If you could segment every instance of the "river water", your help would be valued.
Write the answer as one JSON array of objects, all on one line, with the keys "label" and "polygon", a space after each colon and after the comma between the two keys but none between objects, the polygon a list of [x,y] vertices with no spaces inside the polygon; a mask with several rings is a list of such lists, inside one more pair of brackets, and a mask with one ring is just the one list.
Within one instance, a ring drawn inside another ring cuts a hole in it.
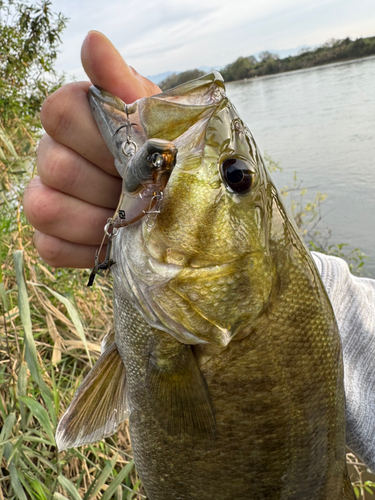
[{"label": "river water", "polygon": [[228,95],[251,130],[262,153],[266,153],[281,166],[282,171],[271,174],[279,189],[292,185],[295,171],[298,179],[308,190],[304,198],[312,200],[318,192],[327,194],[327,199],[320,205],[323,218],[319,226],[323,233],[327,227],[331,232],[328,244],[347,243],[346,251],[356,248],[360,249],[371,258],[366,261],[361,274],[375,278],[375,57],[357,60],[244,81],[226,84]]}]

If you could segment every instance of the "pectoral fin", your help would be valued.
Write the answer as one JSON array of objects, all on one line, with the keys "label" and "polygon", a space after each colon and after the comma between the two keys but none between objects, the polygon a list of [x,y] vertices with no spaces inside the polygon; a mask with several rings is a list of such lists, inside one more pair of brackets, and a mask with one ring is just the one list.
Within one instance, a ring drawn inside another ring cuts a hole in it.
[{"label": "pectoral fin", "polygon": [[164,361],[151,356],[148,371],[148,385],[152,395],[152,403],[155,417],[159,420],[161,425],[170,436],[177,436],[186,442],[190,442],[194,446],[201,446],[208,447],[214,443],[216,434],[216,424],[214,410],[208,388],[190,346],[183,345],[178,361],[174,360]]},{"label": "pectoral fin", "polygon": [[[119,424],[127,418],[125,367],[117,349],[115,342],[109,344],[106,340],[103,344],[105,349],[96,364],[89,373],[77,391],[68,409],[59,422],[56,433],[56,443],[60,451],[65,449],[95,442],[115,433]],[[111,332],[108,338],[113,338]]]}]

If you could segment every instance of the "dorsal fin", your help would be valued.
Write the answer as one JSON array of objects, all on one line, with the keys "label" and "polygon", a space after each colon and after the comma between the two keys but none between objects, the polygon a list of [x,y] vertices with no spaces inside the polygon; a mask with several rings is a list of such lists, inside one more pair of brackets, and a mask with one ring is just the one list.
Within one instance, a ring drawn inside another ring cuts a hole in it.
[{"label": "dorsal fin", "polygon": [[109,436],[115,433],[119,424],[127,418],[126,391],[126,380],[125,367],[117,349],[116,343],[112,342],[108,345],[108,340],[113,338],[111,330],[103,342],[104,351],[77,391],[68,409],[59,422],[56,433],[56,441],[59,451],[69,448],[91,443]]}]

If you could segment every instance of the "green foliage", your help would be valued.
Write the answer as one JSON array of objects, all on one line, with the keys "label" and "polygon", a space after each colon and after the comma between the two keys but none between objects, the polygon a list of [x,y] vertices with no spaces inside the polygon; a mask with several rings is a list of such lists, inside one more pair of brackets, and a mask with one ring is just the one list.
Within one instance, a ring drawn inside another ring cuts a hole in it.
[{"label": "green foliage", "polygon": [[159,84],[160,88],[164,91],[182,84],[189,81],[200,77],[204,75],[204,72],[197,69],[192,70],[188,70],[184,72],[178,74],[174,73],[168,77]]},{"label": "green foliage", "polygon": [[38,127],[35,117],[47,95],[57,86],[51,79],[54,74],[53,64],[57,55],[57,47],[61,41],[60,36],[65,26],[67,19],[61,14],[52,14],[51,9],[51,0],[44,0],[39,4],[30,4],[15,0],[1,0],[0,5],[0,38],[1,42],[0,55],[0,115],[2,119],[2,125],[6,130],[16,120],[20,120],[25,124]]},{"label": "green foliage", "polygon": [[67,20],[60,14],[52,14],[50,0],[44,0],[39,4],[29,4],[16,0],[0,0],[0,146],[0,218],[4,219],[3,210],[16,209],[20,202],[20,188],[33,173],[34,148],[42,130],[39,118],[41,106],[46,97],[62,83],[64,77],[58,77],[53,70],[53,63],[56,57],[60,36]]},{"label": "green foliage", "polygon": [[352,452],[347,454],[347,461],[349,474],[352,479],[352,484],[357,500],[369,500],[370,498],[374,498],[375,484],[374,480],[374,476],[367,468],[364,463],[359,460]]},{"label": "green foliage", "polygon": [[258,61],[254,56],[244,57],[240,57],[234,62],[226,66],[221,72],[225,82],[233,81],[300,69],[341,61],[373,55],[375,54],[375,37],[361,38],[353,41],[348,38],[341,40],[330,40],[321,46],[311,50],[304,50],[300,54],[281,59],[275,54],[266,51],[260,54]]}]

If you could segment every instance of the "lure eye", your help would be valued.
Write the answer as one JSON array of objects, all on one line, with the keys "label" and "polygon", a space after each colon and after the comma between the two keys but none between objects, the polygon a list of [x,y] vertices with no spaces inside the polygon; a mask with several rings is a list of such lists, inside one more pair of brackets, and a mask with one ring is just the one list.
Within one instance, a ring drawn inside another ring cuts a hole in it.
[{"label": "lure eye", "polygon": [[164,161],[163,156],[159,153],[154,153],[150,156],[150,160],[153,166],[156,168],[160,169],[163,165]]},{"label": "lure eye", "polygon": [[254,174],[250,169],[248,164],[244,161],[240,159],[236,158],[229,158],[223,162],[222,167],[222,172],[223,178],[226,184],[230,190],[236,193],[240,194],[244,194],[250,191],[251,187],[252,187]]}]

